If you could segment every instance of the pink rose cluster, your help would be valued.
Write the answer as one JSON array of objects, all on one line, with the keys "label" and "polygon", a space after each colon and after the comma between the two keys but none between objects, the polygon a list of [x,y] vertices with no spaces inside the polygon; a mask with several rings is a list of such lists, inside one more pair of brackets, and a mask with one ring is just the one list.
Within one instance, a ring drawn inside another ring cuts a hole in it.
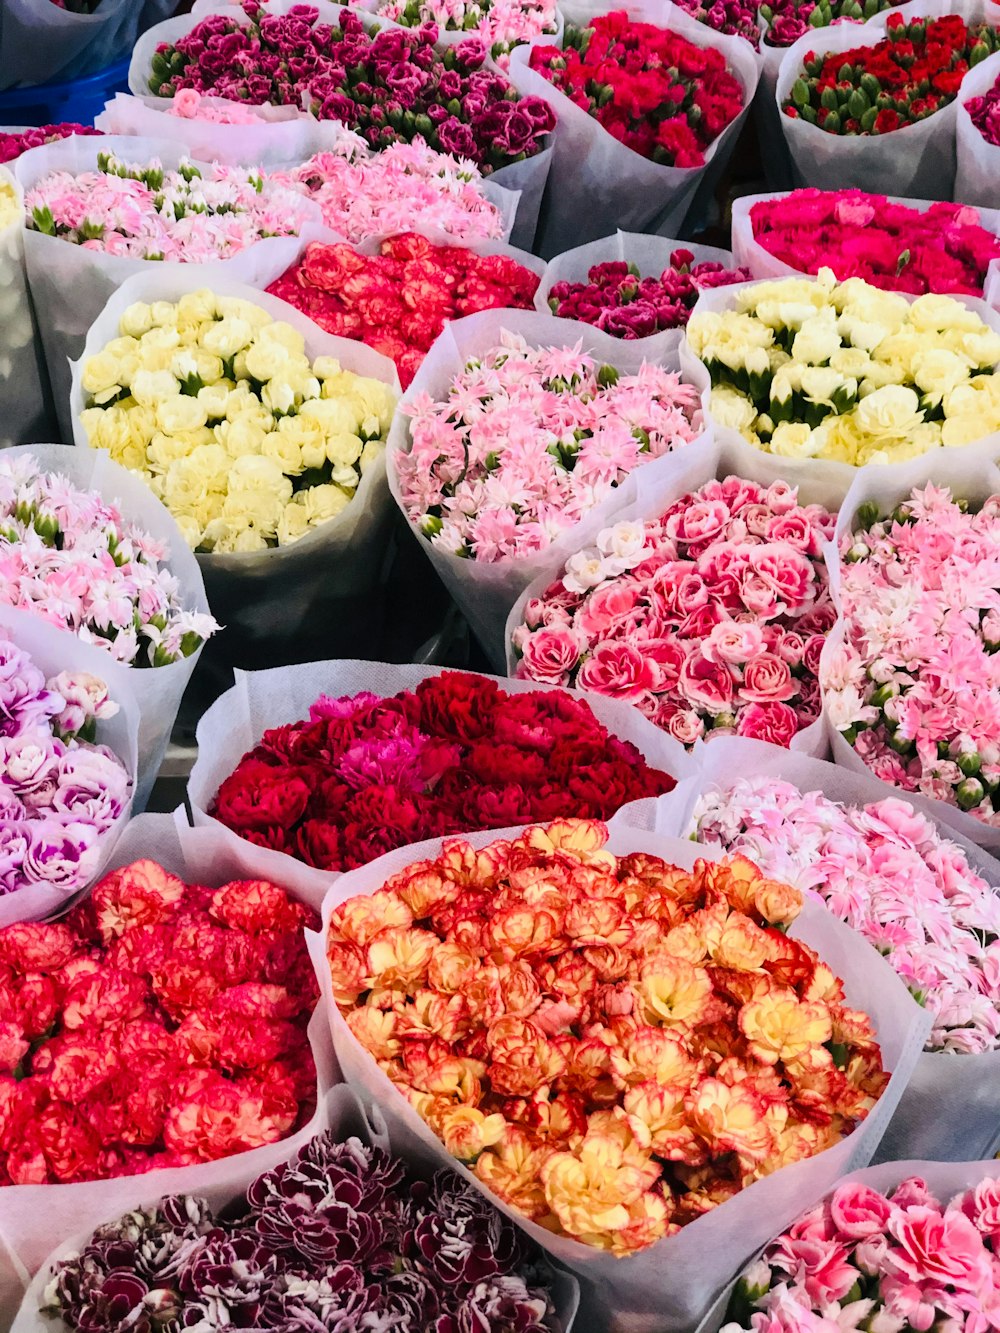
[{"label": "pink rose cluster", "polygon": [[990,262],[1000,257],[1000,239],[983,227],[976,207],[939,201],[923,211],[859,190],[824,191],[810,188],[795,191],[785,197],[757,202],[749,211],[755,241],[767,252],[799,272],[816,275],[823,266],[832,269],[839,281],[857,277],[882,289],[918,294],[930,292],[981,296]]},{"label": "pink rose cluster", "polygon": [[317,154],[285,177],[271,177],[305,192],[320,205],[326,225],[353,244],[372,236],[431,229],[465,241],[502,239],[504,226],[500,210],[483,195],[483,177],[473,162],[431,149],[423,139],[395,143],[376,153],[360,137],[345,130],[333,151]]},{"label": "pink rose cluster", "polygon": [[124,764],[109,749],[91,744],[98,720],[114,716],[119,709],[109,698],[104,682],[84,672],[64,672],[48,681],[28,655],[8,639],[0,638],[0,896],[35,885],[54,885],[68,896],[85,886],[99,868],[100,840],[127,808],[130,784]]},{"label": "pink rose cluster", "polygon": [[410,402],[412,449],[396,461],[404,511],[434,546],[484,564],[541,552],[600,503],[638,466],[691,443],[703,431],[699,393],[676,374],[645,362],[635,375],[620,375],[612,365],[599,366],[581,347],[530,347],[523,338],[504,329],[498,343],[456,375],[443,402],[421,393]]},{"label": "pink rose cluster", "polygon": [[876,505],[863,505],[841,547],[841,603],[845,639],[823,664],[824,705],[831,724],[851,744],[876,777],[899,788],[956,806],[988,825],[1000,828],[1000,565],[1000,496],[991,496],[975,513],[945,490],[928,483],[886,517],[880,517]]},{"label": "pink rose cluster", "polygon": [[818,791],[803,792],[789,783],[757,775],[714,788],[701,796],[693,813],[691,835],[701,843],[750,858],[766,876],[815,896],[882,953],[916,998],[935,1016],[925,1050],[977,1055],[1000,1046],[1000,894],[971,867],[962,849],[940,835],[932,821],[898,798],[889,798],[860,807],[832,801]]},{"label": "pink rose cluster", "polygon": [[12,161],[30,149],[74,135],[89,136],[97,136],[100,132],[91,126],[67,122],[36,127],[31,127],[22,131],[0,132],[0,164]]},{"label": "pink rose cluster", "polygon": [[833,533],[836,518],[818,505],[799,506],[796,491],[780,480],[768,488],[731,476],[682,497],[655,521],[618,523],[601,532],[595,545],[568,559],[561,577],[525,606],[525,620],[513,633],[518,677],[578,688],[631,702],[678,741],[689,745],[702,738],[733,733],[785,746],[820,714],[818,665],[825,638],[835,619],[821,548]]},{"label": "pink rose cluster", "polygon": [[983,1333],[996,1327],[996,1312],[1000,1307],[1000,1182],[988,1176],[942,1205],[921,1177],[909,1177],[884,1194],[857,1179],[843,1183],[828,1198],[803,1215],[740,1275],[722,1333],[842,1333],[865,1328],[880,1333],[898,1333],[902,1330],[938,1330],[950,1333]]}]

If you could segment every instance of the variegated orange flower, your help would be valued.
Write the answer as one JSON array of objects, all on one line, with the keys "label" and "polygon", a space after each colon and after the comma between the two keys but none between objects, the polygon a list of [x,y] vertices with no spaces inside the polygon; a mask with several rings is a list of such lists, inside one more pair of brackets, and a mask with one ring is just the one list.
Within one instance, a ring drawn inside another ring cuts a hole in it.
[{"label": "variegated orange flower", "polygon": [[383,889],[368,898],[354,898],[334,909],[330,920],[329,933],[331,939],[337,937],[364,950],[384,931],[395,928],[408,928],[413,925],[414,917],[410,909],[398,894]]},{"label": "variegated orange flower", "polygon": [[772,1146],[772,1132],[765,1118],[765,1104],[753,1089],[743,1083],[731,1086],[715,1078],[705,1078],[689,1096],[688,1112],[693,1130],[715,1153],[731,1151],[750,1162],[764,1160]]},{"label": "variegated orange flower", "polygon": [[740,1029],[746,1037],[753,1055],[764,1063],[774,1064],[780,1061],[793,1061],[805,1055],[812,1046],[824,1044],[832,1038],[831,1012],[822,1004],[815,1002],[800,1002],[792,990],[779,990],[743,1006],[739,1015]]},{"label": "variegated orange flower", "polygon": [[438,939],[433,933],[415,928],[392,927],[373,939],[367,949],[368,970],[383,984],[411,991],[424,982]]},{"label": "variegated orange flower", "polygon": [[543,1222],[550,1213],[549,1207],[541,1181],[541,1169],[550,1151],[535,1134],[518,1124],[507,1123],[501,1139],[492,1149],[479,1157],[474,1168],[476,1176],[504,1202],[530,1219]]},{"label": "variegated orange flower", "polygon": [[639,993],[644,1015],[648,1022],[666,1024],[678,1023],[695,1024],[707,1010],[713,990],[708,972],[681,959],[667,955],[659,955],[643,967],[640,982]]},{"label": "variegated orange flower", "polygon": [[451,1155],[464,1162],[472,1163],[489,1147],[498,1142],[504,1135],[506,1124],[504,1117],[499,1114],[485,1114],[474,1106],[464,1104],[451,1107],[441,1112],[435,1119],[432,1125]]}]

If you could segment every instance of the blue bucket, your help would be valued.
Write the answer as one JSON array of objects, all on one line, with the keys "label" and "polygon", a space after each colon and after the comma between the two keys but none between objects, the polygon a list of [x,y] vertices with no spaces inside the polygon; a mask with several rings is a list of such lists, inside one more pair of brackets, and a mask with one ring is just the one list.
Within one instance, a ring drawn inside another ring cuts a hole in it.
[{"label": "blue bucket", "polygon": [[0,94],[0,125],[42,125],[68,122],[90,125],[115,93],[128,90],[129,56],[97,73],[83,78],[11,90]]}]

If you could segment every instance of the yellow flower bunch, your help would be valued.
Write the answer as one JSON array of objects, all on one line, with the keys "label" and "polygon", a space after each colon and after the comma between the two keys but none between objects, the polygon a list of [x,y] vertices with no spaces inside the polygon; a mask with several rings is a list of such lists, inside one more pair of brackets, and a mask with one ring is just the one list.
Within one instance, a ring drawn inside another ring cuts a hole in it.
[{"label": "yellow flower bunch", "polygon": [[706,366],[712,379],[711,412],[717,423],[734,430],[758,448],[782,457],[827,459],[855,466],[901,462],[935,448],[965,446],[1000,429],[1000,380],[992,373],[1000,357],[1000,337],[973,311],[952,297],[927,293],[912,302],[855,278],[839,283],[830,269],[822,269],[817,278],[763,282],[734,293],[735,310],[697,313],[686,326],[689,345]]},{"label": "yellow flower bunch", "polygon": [[82,386],[88,397],[81,419],[89,443],[142,477],[173,514],[192,549],[209,552],[250,552],[292,543],[348,507],[364,472],[382,454],[396,399],[388,384],[344,370],[334,357],[308,358],[301,333],[251,302],[199,290],[174,302],[135,303],[121,315],[118,336],[83,366]]},{"label": "yellow flower bunch", "polygon": [[0,177],[0,230],[4,229],[12,224],[21,220],[22,216],[22,210],[14,186]]}]

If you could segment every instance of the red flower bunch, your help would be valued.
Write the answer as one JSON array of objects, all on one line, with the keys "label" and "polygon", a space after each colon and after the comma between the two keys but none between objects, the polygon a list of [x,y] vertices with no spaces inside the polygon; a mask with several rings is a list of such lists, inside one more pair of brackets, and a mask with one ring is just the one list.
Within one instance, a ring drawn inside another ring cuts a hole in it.
[{"label": "red flower bunch", "polygon": [[466,248],[434,245],[421,235],[408,233],[383,240],[378,256],[364,256],[347,244],[309,244],[303,257],[269,287],[268,291],[298,308],[329,333],[361,341],[394,360],[404,389],[410,383],[431,345],[448,321],[491,308],[532,309],[539,276],[505,255],[481,256]]},{"label": "red flower bunch", "polygon": [[754,239],[763,249],[799,272],[813,274],[828,266],[840,281],[856,277],[882,289],[914,293],[964,293],[981,297],[990,262],[1000,257],[1000,239],[980,225],[979,210],[966,205],[939,201],[923,212],[880,196],[856,190],[830,191],[802,189],[780,198],[758,202],[749,210]]},{"label": "red flower bunch", "polygon": [[700,47],[676,33],[645,23],[631,21],[624,10],[597,17],[587,29],[566,26],[563,50],[553,46],[534,46],[529,64],[625,146],[658,164],[688,168],[704,165],[704,152],[743,108],[743,87],[729,71],[719,50]]},{"label": "red flower bunch", "polygon": [[361,866],[392,849],[426,839],[483,828],[498,828],[572,814],[604,818],[631,801],[668,792],[675,784],[668,774],[649,768],[638,751],[600,726],[588,705],[556,691],[508,694],[489,678],[449,671],[388,699],[367,693],[335,699],[322,695],[311,708],[309,720],[269,730],[220,787],[211,814],[252,843],[288,853],[322,870],[341,871]]},{"label": "red flower bunch", "polygon": [[920,121],[953,101],[968,70],[1000,48],[1000,34],[988,24],[969,25],[958,15],[908,22],[896,12],[886,18],[886,38],[872,45],[818,55],[808,52],[801,73],[783,107],[785,115],[804,120],[834,134],[883,134]]},{"label": "red flower bunch", "polygon": [[303,934],[314,916],[272,883],[237,881],[216,889],[187,885],[152,861],[141,860],[106,877],[87,900],[58,923],[14,925],[0,930],[0,1185],[63,1183],[107,1178],[214,1160],[280,1140],[305,1122],[315,1106],[315,1067],[305,1029],[318,996]]},{"label": "red flower bunch", "polygon": [[97,136],[102,133],[91,126],[73,123],[62,123],[35,127],[31,127],[22,131],[0,131],[0,164],[12,161],[30,149],[71,136]]},{"label": "red flower bunch", "polygon": [[554,1232],[621,1255],[644,1248],[725,1202],[757,1179],[832,1146],[864,1119],[889,1082],[870,1017],[846,1007],[843,985],[811,948],[784,933],[803,905],[799,891],[766,878],[742,856],[721,864],[698,861],[690,873],[644,851],[616,857],[606,849],[607,828],[591,821],[561,821],[475,851],[467,842],[447,843],[438,857],[409,865],[370,897],[355,897],[333,910],[326,950],[335,999],[353,1034],[453,1154],[507,1205]]}]

